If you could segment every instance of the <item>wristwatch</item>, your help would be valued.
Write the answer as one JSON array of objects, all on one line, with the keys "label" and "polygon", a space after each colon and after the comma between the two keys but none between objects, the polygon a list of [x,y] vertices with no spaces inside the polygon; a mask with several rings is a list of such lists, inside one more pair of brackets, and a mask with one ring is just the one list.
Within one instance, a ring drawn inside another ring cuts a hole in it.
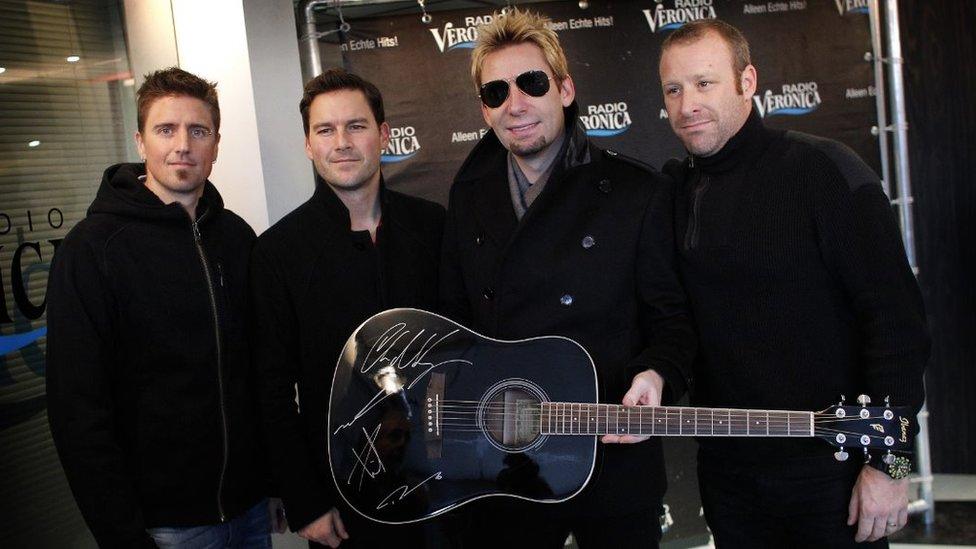
[{"label": "wristwatch", "polygon": [[883,456],[874,456],[866,463],[869,465],[888,475],[893,479],[898,480],[908,477],[912,471],[911,461],[908,457],[902,456],[896,456],[892,454],[886,454]]}]

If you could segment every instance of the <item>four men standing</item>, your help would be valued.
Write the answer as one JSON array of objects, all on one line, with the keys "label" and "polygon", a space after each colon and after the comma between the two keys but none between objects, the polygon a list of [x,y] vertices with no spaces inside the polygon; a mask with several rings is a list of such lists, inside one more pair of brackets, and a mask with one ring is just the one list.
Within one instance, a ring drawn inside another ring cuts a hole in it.
[{"label": "four men standing", "polygon": [[[226,210],[207,178],[217,150],[219,117],[213,86],[176,68],[152,74],[139,92],[139,147],[146,164],[110,167],[88,216],[66,238],[51,269],[48,386],[52,432],[79,506],[101,546],[186,546],[203,533],[220,546],[268,547],[267,487],[254,403],[260,400],[271,469],[292,528],[315,545],[362,547],[446,543],[438,527],[390,527],[367,524],[339,502],[326,457],[328,399],[337,357],[349,334],[371,314],[393,307],[436,309],[488,336],[504,339],[563,334],[586,347],[598,369],[601,402],[656,406],[690,393],[696,405],[819,410],[842,394],[868,393],[918,408],[928,344],[921,300],[884,195],[874,175],[847,148],[826,139],[765,129],[751,106],[757,80],[744,37],[721,21],[691,23],[670,35],[662,49],[660,71],[669,119],[690,157],[669,163],[665,176],[629,158],[591,145],[578,121],[575,86],[557,37],[540,15],[514,10],[481,29],[470,67],[488,132],[466,159],[453,182],[447,219],[441,206],[384,188],[379,155],[390,139],[380,93],[370,82],[336,68],[308,82],[300,106],[316,181],[313,197],[256,239],[244,222]],[[803,545],[839,547],[882,538],[905,524],[905,482],[890,463],[837,463],[794,439],[759,443],[710,439],[702,441],[698,467],[706,518],[720,547]],[[560,547],[571,530],[581,547],[656,547],[665,477],[660,440],[607,434],[600,449],[598,472],[581,496],[554,506],[482,501],[453,517],[451,535],[460,546]],[[257,394],[251,394],[247,371],[253,360]]]}]

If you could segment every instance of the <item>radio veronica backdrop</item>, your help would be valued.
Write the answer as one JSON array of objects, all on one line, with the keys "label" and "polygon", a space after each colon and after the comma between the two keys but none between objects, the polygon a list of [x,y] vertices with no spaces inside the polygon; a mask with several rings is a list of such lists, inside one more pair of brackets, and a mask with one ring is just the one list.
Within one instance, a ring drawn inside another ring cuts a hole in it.
[{"label": "radio veronica backdrop", "polygon": [[[530,8],[549,16],[568,57],[570,74],[575,81],[581,120],[593,142],[659,167],[668,159],[686,154],[670,129],[664,108],[657,67],[660,45],[669,32],[692,20],[718,17],[740,28],[749,40],[760,83],[753,103],[769,127],[793,129],[839,140],[852,148],[879,173],[879,146],[870,129],[876,122],[875,87],[872,66],[864,57],[872,48],[866,0],[805,0],[754,2],[711,0],[646,0],[642,1],[592,1],[585,10],[575,2],[532,3]],[[482,9],[434,13],[431,23],[423,24],[418,13],[355,20],[340,46],[345,67],[373,81],[383,92],[393,139],[383,155],[384,174],[390,187],[445,203],[453,175],[486,129],[475,87],[470,78],[470,54],[477,36],[477,27],[491,20],[494,8]]]}]

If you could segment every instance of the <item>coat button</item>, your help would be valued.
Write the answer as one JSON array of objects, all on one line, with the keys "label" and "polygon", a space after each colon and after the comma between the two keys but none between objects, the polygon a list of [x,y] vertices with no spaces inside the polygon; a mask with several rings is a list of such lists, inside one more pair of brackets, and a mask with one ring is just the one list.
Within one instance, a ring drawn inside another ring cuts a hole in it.
[{"label": "coat button", "polygon": [[592,248],[595,244],[595,239],[590,235],[586,235],[581,242],[582,248],[587,249]]},{"label": "coat button", "polygon": [[475,238],[475,242],[477,246],[481,246],[484,242],[483,236],[479,235]]},{"label": "coat button", "polygon": [[483,292],[483,296],[485,300],[492,300],[494,295],[494,290],[490,287],[486,287]]},{"label": "coat button", "polygon": [[573,296],[569,294],[564,294],[560,299],[560,303],[564,306],[570,306],[573,304],[574,300]]},{"label": "coat button", "polygon": [[600,191],[606,194],[610,193],[612,189],[611,183],[609,179],[603,179],[598,183],[598,187]]}]

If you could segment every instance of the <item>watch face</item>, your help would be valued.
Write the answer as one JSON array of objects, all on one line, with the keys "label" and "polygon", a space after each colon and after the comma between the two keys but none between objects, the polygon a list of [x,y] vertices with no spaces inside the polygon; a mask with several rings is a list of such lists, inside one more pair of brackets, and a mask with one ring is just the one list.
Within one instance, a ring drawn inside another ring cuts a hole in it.
[{"label": "watch face", "polygon": [[911,461],[906,457],[896,457],[888,467],[888,474],[894,479],[901,479],[907,477],[911,471]]}]

